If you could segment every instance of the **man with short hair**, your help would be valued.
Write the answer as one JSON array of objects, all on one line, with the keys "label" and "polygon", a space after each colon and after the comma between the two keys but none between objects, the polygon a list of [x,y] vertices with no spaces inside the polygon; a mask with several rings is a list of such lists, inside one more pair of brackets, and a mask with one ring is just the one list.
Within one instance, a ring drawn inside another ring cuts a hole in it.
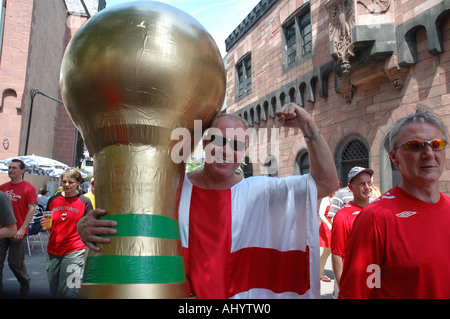
[{"label": "man with short hair", "polygon": [[8,262],[10,267],[20,284],[20,295],[26,295],[29,291],[29,285],[30,281],[24,261],[25,257],[26,235],[28,231],[28,226],[32,219],[36,209],[37,199],[36,191],[33,185],[21,179],[25,169],[25,164],[20,159],[13,159],[9,166],[8,175],[11,181],[0,185],[0,190],[6,193],[10,200],[13,208],[15,218],[17,221],[17,231],[13,238],[8,238],[0,239],[0,284],[2,284],[4,262],[8,252]]},{"label": "man with short hair", "polygon": [[397,167],[401,175],[401,183],[383,195],[376,201],[364,209],[355,221],[345,254],[346,258],[340,284],[339,298],[357,298],[446,299],[450,298],[450,197],[439,191],[439,180],[445,167],[448,132],[446,125],[428,110],[417,109],[417,112],[401,119],[390,128],[391,149],[390,158]]},{"label": "man with short hair", "polygon": [[344,261],[344,252],[354,221],[362,209],[368,205],[372,194],[372,185],[371,178],[374,172],[372,169],[359,167],[355,167],[350,170],[348,177],[348,187],[353,195],[353,199],[338,210],[333,221],[331,242],[332,264],[336,282],[338,287],[342,272]]}]

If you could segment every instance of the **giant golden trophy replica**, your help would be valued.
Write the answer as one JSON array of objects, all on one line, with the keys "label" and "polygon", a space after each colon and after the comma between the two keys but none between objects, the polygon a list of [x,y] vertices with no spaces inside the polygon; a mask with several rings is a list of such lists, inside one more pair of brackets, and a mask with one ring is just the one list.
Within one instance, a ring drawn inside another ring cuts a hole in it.
[{"label": "giant golden trophy replica", "polygon": [[80,294],[81,298],[183,298],[188,296],[177,217],[179,197],[185,169],[184,163],[176,164],[171,160],[171,147],[180,141],[171,141],[172,130],[181,126],[193,132],[194,120],[201,120],[205,128],[221,108],[225,93],[225,72],[223,62],[214,40],[195,19],[173,7],[157,2],[143,1],[114,6],[98,13],[77,32],[68,45],[61,67],[61,90],[65,105],[73,121],[78,127],[95,162],[96,206],[107,210],[108,214],[104,218],[117,221],[117,235],[111,237],[111,244],[101,245],[101,253],[90,252],[87,259]]}]

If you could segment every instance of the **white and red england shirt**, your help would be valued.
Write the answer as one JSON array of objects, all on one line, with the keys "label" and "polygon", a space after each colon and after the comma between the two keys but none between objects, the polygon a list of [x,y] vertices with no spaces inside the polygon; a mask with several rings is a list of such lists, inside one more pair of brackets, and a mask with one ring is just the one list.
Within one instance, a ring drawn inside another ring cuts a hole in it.
[{"label": "white and red england shirt", "polygon": [[313,178],[309,175],[279,178],[263,177],[253,177],[243,180],[230,189],[220,190],[206,190],[195,186],[185,177],[179,208],[180,231],[186,267],[187,277],[193,293],[199,298],[217,299],[232,298],[320,298],[319,263],[320,253],[316,207],[317,203],[317,189]]},{"label": "white and red england shirt", "polygon": [[363,209],[356,219],[345,252],[346,259],[340,283],[340,289],[339,298],[400,298],[404,299],[433,298],[450,298],[450,198],[442,193],[439,202],[433,204],[422,201],[410,195],[397,186],[382,196],[382,197]]}]

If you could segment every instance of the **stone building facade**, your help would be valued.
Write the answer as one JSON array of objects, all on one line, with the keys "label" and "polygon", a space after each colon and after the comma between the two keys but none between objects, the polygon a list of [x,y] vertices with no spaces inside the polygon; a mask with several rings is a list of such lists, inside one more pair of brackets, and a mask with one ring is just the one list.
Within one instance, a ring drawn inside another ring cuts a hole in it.
[{"label": "stone building facade", "polygon": [[[74,34],[87,19],[106,6],[105,0],[0,0],[0,37],[2,41],[0,57],[0,92],[1,96],[0,113],[0,159],[33,154],[56,159],[70,166],[75,166],[75,158],[77,154],[78,136],[76,128],[70,119],[61,100],[59,85],[60,67],[65,48]],[[43,178],[33,177],[33,183],[38,190],[46,184]],[[9,181],[7,174],[0,174],[0,183]],[[31,180],[31,176],[26,174],[24,179]]]},{"label": "stone building facade", "polygon": [[[281,176],[308,173],[309,165],[308,153],[301,131],[281,128],[274,118],[274,112],[291,100],[305,108],[314,118],[334,155],[336,167],[342,184],[346,185],[348,171],[355,165],[370,167],[375,171],[374,182],[383,192],[399,183],[399,174],[389,159],[389,126],[397,120],[414,111],[417,103],[430,108],[448,125],[450,124],[450,0],[441,0],[262,0],[248,15],[226,40],[227,52],[227,112],[237,114],[246,119],[262,141],[271,145],[266,149],[258,145],[250,146],[245,169],[248,175],[274,175]],[[441,180],[441,191],[450,195],[450,152],[447,151],[446,167]]]}]

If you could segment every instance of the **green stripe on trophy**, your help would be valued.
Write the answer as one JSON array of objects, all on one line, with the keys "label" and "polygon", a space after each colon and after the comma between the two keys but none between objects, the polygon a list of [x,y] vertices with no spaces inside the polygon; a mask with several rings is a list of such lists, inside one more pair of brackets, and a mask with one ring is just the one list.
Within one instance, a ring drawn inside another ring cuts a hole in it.
[{"label": "green stripe on trophy", "polygon": [[153,237],[180,240],[180,237],[178,225],[178,221],[168,217],[158,215],[138,214],[123,214],[121,215],[111,215],[99,218],[102,219],[117,221],[117,226],[114,228],[118,231],[116,235],[108,235],[104,237],[112,237],[119,236],[123,237],[128,236],[132,236]]},{"label": "green stripe on trophy", "polygon": [[[176,283],[185,282],[186,278],[184,264],[184,260],[182,256],[154,256],[142,255],[143,251],[138,246],[131,245],[133,251],[123,255],[108,255],[100,253],[89,255],[86,261],[86,265],[83,280],[83,284],[143,284]],[[163,239],[179,241],[180,237],[178,225],[178,221],[168,217],[158,215],[136,214],[122,214],[120,215],[110,215],[100,218],[102,219],[113,220],[117,221],[117,226],[113,227],[118,231],[116,235],[108,235],[105,237],[112,237],[117,241],[116,245],[121,245],[122,240],[129,241],[139,237],[155,238],[157,244],[162,245],[160,251],[167,251],[170,246],[164,247],[167,245],[173,246],[171,241],[158,241],[158,239]]]},{"label": "green stripe on trophy", "polygon": [[83,283],[107,284],[152,283],[177,283],[186,281],[184,269],[184,259],[180,256],[147,256],[143,257],[129,256],[114,256],[108,255],[106,256],[90,256],[86,262],[86,270],[83,277]]}]

